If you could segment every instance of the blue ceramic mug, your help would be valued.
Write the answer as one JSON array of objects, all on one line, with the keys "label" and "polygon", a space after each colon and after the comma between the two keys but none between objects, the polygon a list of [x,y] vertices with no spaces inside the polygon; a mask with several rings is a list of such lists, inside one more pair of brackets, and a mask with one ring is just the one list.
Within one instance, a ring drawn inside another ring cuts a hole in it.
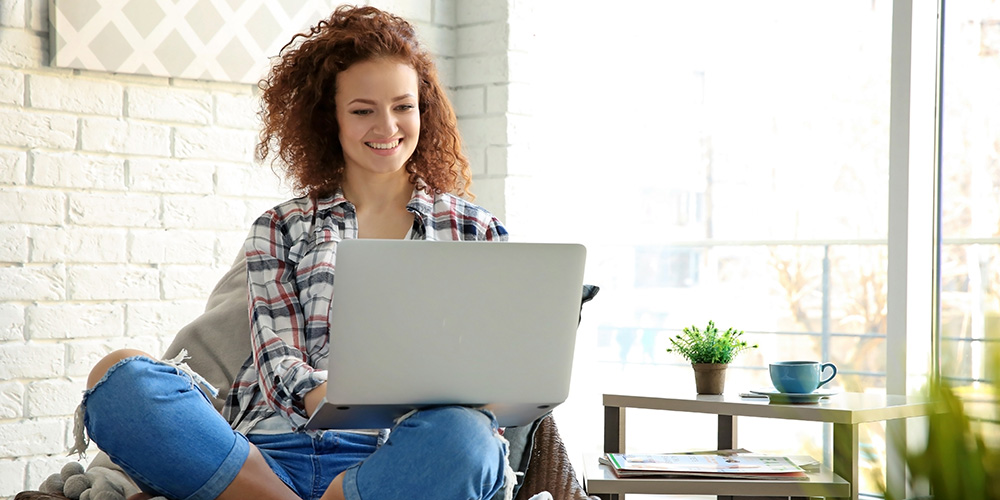
[{"label": "blue ceramic mug", "polygon": [[[778,361],[770,364],[769,368],[771,381],[778,391],[784,393],[810,393],[832,380],[837,375],[837,367],[832,363],[822,363],[814,361]],[[825,379],[820,378],[828,366],[833,372]]]}]

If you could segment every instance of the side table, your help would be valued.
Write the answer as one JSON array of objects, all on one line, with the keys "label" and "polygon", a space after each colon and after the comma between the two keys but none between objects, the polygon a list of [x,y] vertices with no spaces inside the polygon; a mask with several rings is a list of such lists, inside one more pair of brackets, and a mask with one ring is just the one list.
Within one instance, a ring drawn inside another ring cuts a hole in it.
[{"label": "side table", "polygon": [[[864,423],[930,415],[933,406],[924,399],[914,396],[903,396],[857,393],[840,393],[815,404],[771,404],[767,399],[743,398],[735,394],[713,395],[631,395],[607,394],[603,396],[604,414],[604,452],[625,452],[626,421],[625,408],[637,408],[713,414],[717,416],[718,428],[718,449],[737,449],[737,417],[741,416],[824,422],[833,423],[833,475],[845,479],[850,488],[849,499],[858,500],[859,468],[859,425]],[[665,485],[659,492],[669,494],[669,485]]]}]

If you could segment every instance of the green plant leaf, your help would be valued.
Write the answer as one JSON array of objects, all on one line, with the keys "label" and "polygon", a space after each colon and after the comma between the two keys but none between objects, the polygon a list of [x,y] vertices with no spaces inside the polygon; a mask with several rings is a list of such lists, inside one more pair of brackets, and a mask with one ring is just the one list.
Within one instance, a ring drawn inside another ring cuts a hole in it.
[{"label": "green plant leaf", "polygon": [[[941,381],[933,381],[923,391],[937,411],[929,417],[926,445],[922,449],[910,450],[904,458],[908,472],[907,479],[913,485],[925,482],[930,486],[934,499],[1000,500],[1000,449],[995,438],[1000,427],[1000,393],[995,380],[977,393],[973,393],[973,399],[986,404],[973,413],[968,410],[966,401],[949,386]],[[890,495],[880,477],[876,477],[888,500],[899,500]]]},{"label": "green plant leaf", "polygon": [[704,331],[693,325],[683,329],[683,333],[670,338],[671,347],[666,349],[669,352],[677,353],[692,363],[728,364],[739,354],[747,350],[759,347],[755,344],[751,345],[742,339],[743,331],[730,328],[720,334],[713,321],[709,321]]}]

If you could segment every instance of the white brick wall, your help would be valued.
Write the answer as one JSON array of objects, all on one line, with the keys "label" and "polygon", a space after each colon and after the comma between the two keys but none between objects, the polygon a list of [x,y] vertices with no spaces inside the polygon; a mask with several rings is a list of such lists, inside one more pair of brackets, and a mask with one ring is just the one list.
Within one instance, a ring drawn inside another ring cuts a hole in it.
[{"label": "white brick wall", "polygon": [[33,108],[52,110],[77,114],[93,114],[117,117],[122,115],[123,93],[122,85],[115,82],[68,79],[58,75],[38,75],[27,75],[28,86],[28,105]]},{"label": "white brick wall", "polygon": [[[517,2],[513,0],[457,1],[454,14],[456,21],[455,98],[464,143],[473,168],[474,178],[472,190],[477,196],[476,202],[488,208],[504,221],[515,240],[530,220],[538,220],[533,214],[526,213],[524,218],[513,217],[512,207],[532,200],[512,198],[510,166],[514,157],[530,161],[529,138],[523,132],[529,128],[518,125],[530,115],[530,94],[526,89],[531,77],[530,60],[532,29],[523,27],[530,16],[530,2]],[[529,171],[535,162],[525,162],[520,167],[530,183]]]},{"label": "white brick wall", "polygon": [[[59,69],[48,66],[47,0],[1,0],[0,5],[0,500],[34,487],[69,460],[71,415],[92,365],[109,351],[127,346],[161,354],[179,328],[199,314],[216,279],[229,267],[251,223],[261,212],[291,195],[269,166],[253,165],[252,154],[259,127],[254,86]],[[528,114],[530,107],[518,105],[524,87],[511,82],[511,62],[524,47],[508,20],[517,13],[512,0],[385,0],[369,2],[409,18],[438,59],[439,71],[454,100],[475,176],[476,200],[504,219],[509,159],[520,157],[515,113]]]},{"label": "white brick wall", "polygon": [[0,419],[14,419],[23,416],[24,394],[26,389],[25,385],[17,382],[7,382],[5,383],[0,383]]},{"label": "white brick wall", "polygon": [[11,498],[27,486],[25,478],[27,467],[27,462],[18,460],[4,460],[0,462],[0,496],[9,497]]},{"label": "white brick wall", "polygon": [[76,119],[70,116],[36,111],[32,109],[16,108],[5,108],[0,111],[0,144],[14,147],[31,148],[48,148],[58,150],[71,150],[75,148],[77,140],[77,124]]},{"label": "white brick wall", "polygon": [[26,262],[28,259],[29,239],[28,237],[29,233],[27,228],[19,224],[4,224],[0,226],[0,262]]},{"label": "white brick wall", "polygon": [[7,69],[0,69],[0,103],[5,104],[21,105],[23,101],[24,91],[23,75],[17,72]]},{"label": "white brick wall", "polygon": [[125,160],[120,158],[88,154],[55,152],[35,150],[28,154],[31,160],[32,168],[31,183],[36,186],[59,188],[69,188],[111,190],[122,191],[125,187]]},{"label": "white brick wall", "polygon": [[[213,119],[213,97],[210,92],[202,90],[185,90],[173,88],[143,87],[137,86],[129,89],[126,110],[126,116],[133,118],[207,125],[211,124]],[[245,103],[252,106],[251,102]]]},{"label": "white brick wall", "polygon": [[120,303],[68,303],[62,302],[28,306],[26,315],[27,337],[32,340],[51,339],[69,339],[119,337],[125,335],[125,305]]},{"label": "white brick wall", "polygon": [[64,300],[66,296],[65,275],[65,267],[61,263],[49,266],[44,265],[36,266],[0,267],[0,281],[3,285],[0,289],[0,300],[7,301],[23,301],[40,300],[57,301]]},{"label": "white brick wall", "polygon": [[25,313],[24,315],[25,307],[20,305],[9,303],[0,303],[0,342],[5,341],[20,340],[24,340]]},{"label": "white brick wall", "polygon": [[82,150],[107,153],[116,153],[130,155],[148,155],[166,157],[171,156],[171,127],[167,125],[123,118],[83,117],[80,121],[80,142]]},{"label": "white brick wall", "polygon": [[61,379],[53,379],[29,383],[27,387],[25,406],[25,417],[57,417],[73,413],[75,410],[86,383],[84,379],[75,380]]},{"label": "white brick wall", "polygon": [[[91,366],[110,350],[128,346],[160,354],[178,329],[200,313],[215,278],[228,268],[247,229],[248,209],[260,211],[290,196],[267,167],[252,165],[251,154],[258,127],[254,87],[57,69],[47,64],[47,0],[3,0],[0,4],[0,499],[37,485],[66,462],[72,416]],[[233,184],[254,180],[242,189]]]}]

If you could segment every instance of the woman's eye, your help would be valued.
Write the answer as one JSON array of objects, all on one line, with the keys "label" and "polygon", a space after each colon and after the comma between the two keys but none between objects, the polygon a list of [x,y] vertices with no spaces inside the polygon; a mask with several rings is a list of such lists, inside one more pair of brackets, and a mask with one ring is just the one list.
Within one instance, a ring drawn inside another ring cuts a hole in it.
[{"label": "woman's eye", "polygon": [[416,106],[412,104],[403,104],[398,106],[397,105],[397,110],[402,111],[408,111],[414,109],[415,109]]},{"label": "woman's eye", "polygon": [[366,109],[359,109],[351,112],[352,114],[364,116],[364,115],[368,115],[372,113],[372,110]]}]

